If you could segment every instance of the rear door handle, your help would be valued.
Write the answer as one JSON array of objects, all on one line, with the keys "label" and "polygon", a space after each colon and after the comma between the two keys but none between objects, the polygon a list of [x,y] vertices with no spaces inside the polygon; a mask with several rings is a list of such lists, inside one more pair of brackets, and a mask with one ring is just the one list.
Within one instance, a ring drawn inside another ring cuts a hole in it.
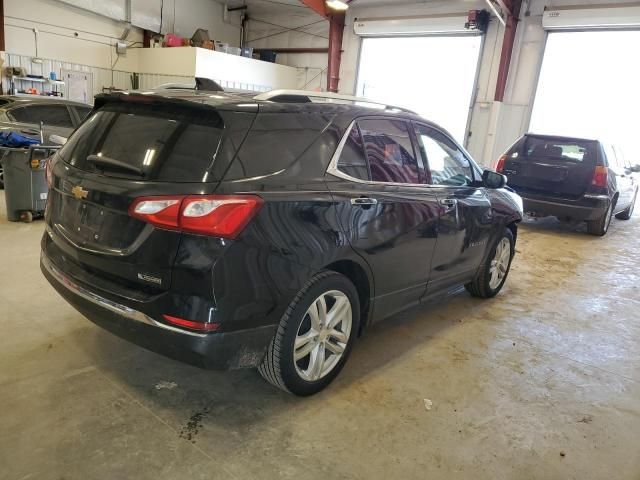
[{"label": "rear door handle", "polygon": [[440,199],[439,202],[442,206],[452,207],[456,207],[457,205],[457,199],[450,198],[446,198],[444,199]]},{"label": "rear door handle", "polygon": [[366,206],[377,205],[378,201],[379,200],[371,198],[365,197],[360,197],[358,198],[352,198],[351,200],[351,204],[357,206]]}]

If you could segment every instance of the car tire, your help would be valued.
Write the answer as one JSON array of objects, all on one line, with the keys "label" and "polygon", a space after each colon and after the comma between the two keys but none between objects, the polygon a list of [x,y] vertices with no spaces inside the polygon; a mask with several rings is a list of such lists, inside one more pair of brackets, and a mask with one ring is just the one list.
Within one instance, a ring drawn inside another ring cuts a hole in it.
[{"label": "car tire", "polygon": [[604,236],[608,231],[613,215],[614,208],[616,203],[612,201],[609,206],[606,212],[599,219],[587,222],[587,230],[589,234],[596,236]]},{"label": "car tire", "polygon": [[[296,296],[287,309],[280,322],[276,333],[258,370],[265,380],[283,390],[298,396],[308,396],[316,393],[328,386],[339,373],[348,358],[359,328],[360,309],[358,295],[355,287],[347,277],[335,272],[323,271],[312,277]],[[340,322],[331,326],[332,319]]]},{"label": "car tire", "polygon": [[491,248],[490,253],[473,281],[464,286],[472,296],[482,298],[491,298],[496,296],[502,288],[508,276],[511,264],[515,251],[515,243],[513,234],[509,228],[505,228],[502,233],[494,243]]},{"label": "car tire", "polygon": [[632,216],[634,211],[635,205],[637,198],[638,190],[636,190],[636,192],[633,197],[633,199],[631,203],[628,208],[621,212],[616,215],[616,218],[622,220],[627,220],[631,219]]}]

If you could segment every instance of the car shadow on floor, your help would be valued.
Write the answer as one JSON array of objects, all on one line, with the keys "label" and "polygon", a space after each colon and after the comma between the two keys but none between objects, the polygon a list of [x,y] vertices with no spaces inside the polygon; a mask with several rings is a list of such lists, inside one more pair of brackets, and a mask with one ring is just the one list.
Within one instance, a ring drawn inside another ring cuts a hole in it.
[{"label": "car shadow on floor", "polygon": [[[73,343],[94,359],[100,371],[112,384],[181,431],[194,417],[220,428],[230,428],[240,431],[253,428],[258,423],[268,421],[271,417],[286,414],[287,409],[294,408],[307,400],[284,393],[264,381],[255,369],[221,372],[204,370],[169,359],[116,338],[96,326],[90,330],[82,329],[71,334]],[[355,344],[351,357],[334,383],[315,397],[320,400],[330,398],[372,373],[412,352],[417,347],[424,348],[430,341],[448,329],[455,328],[491,302],[474,299],[461,288],[442,301],[416,307],[371,326]]]}]

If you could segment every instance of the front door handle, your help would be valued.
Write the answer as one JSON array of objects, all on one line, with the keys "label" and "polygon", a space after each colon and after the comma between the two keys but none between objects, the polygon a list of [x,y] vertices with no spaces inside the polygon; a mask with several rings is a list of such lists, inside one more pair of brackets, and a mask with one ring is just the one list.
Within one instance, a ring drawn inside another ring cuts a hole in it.
[{"label": "front door handle", "polygon": [[28,129],[27,129],[20,130],[21,133],[29,135],[37,135],[40,133],[37,131]]},{"label": "front door handle", "polygon": [[365,197],[361,197],[357,198],[352,198],[351,200],[351,204],[357,206],[366,206],[377,205],[378,201],[377,199]]}]

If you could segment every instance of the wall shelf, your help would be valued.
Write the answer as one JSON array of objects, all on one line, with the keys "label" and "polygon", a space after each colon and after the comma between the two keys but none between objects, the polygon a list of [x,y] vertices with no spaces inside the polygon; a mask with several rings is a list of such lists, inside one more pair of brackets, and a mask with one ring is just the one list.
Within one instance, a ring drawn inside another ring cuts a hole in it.
[{"label": "wall shelf", "polygon": [[17,80],[34,82],[39,83],[45,83],[55,85],[64,85],[65,81],[53,80],[46,78],[29,77],[17,76],[12,76],[13,81]]}]

